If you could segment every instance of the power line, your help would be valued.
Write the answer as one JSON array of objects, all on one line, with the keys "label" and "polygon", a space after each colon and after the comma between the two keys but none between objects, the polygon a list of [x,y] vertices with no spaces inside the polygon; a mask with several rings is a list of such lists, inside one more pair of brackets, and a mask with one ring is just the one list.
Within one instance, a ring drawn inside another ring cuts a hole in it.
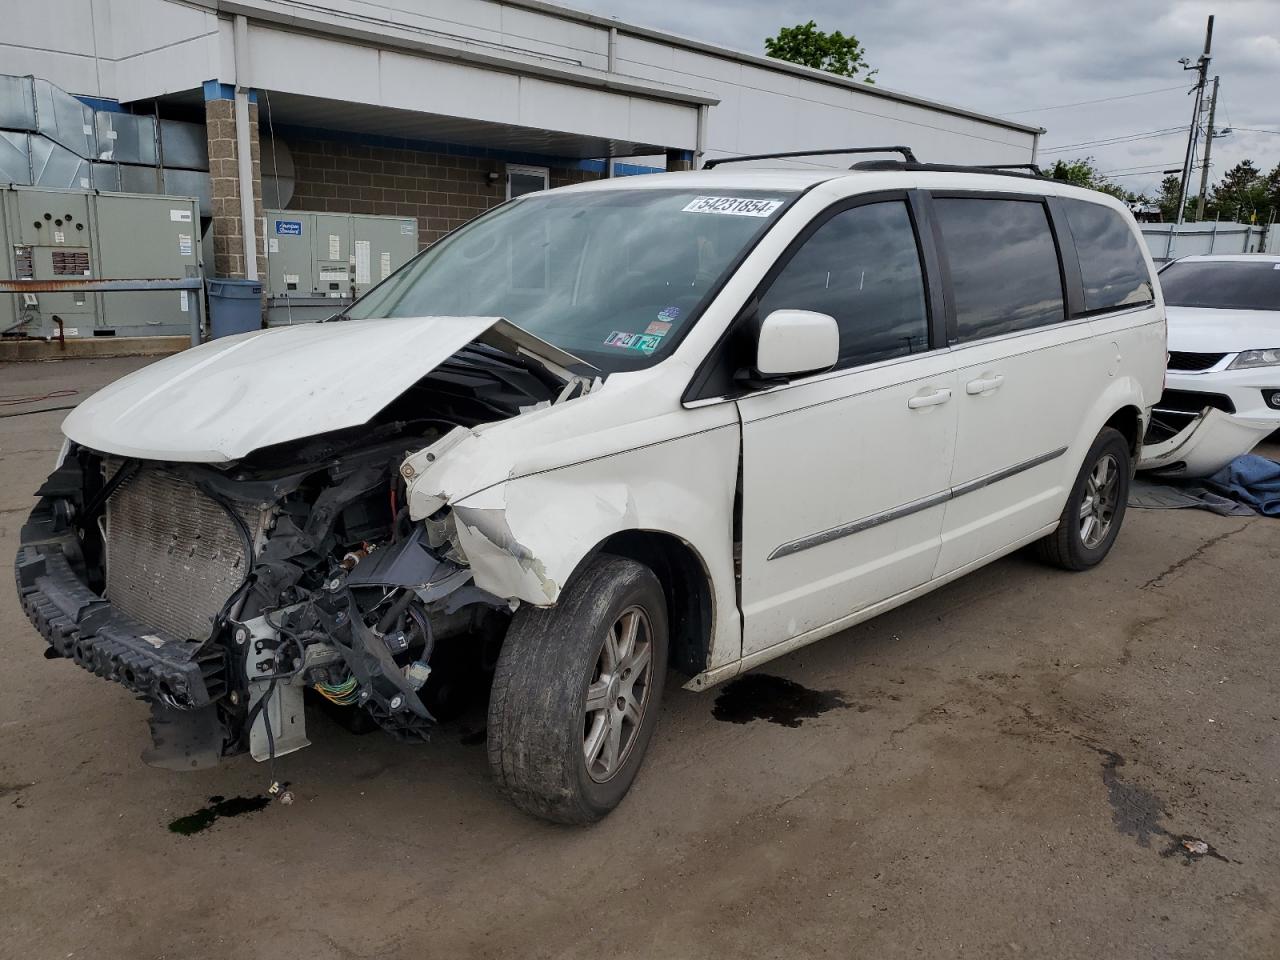
[{"label": "power line", "polygon": [[1233,126],[1231,130],[1241,130],[1250,132],[1280,135],[1280,130],[1269,130],[1260,128],[1256,128]]},{"label": "power line", "polygon": [[1163,137],[1184,132],[1182,127],[1177,127],[1132,134],[1121,135],[1114,137],[1042,148],[1041,153],[1054,153],[1074,149],[1113,145]]},{"label": "power line", "polygon": [[1033,108],[1003,113],[1004,117],[1047,111],[1135,98],[1184,89],[1184,85],[1180,85],[1153,90],[1064,104]]}]

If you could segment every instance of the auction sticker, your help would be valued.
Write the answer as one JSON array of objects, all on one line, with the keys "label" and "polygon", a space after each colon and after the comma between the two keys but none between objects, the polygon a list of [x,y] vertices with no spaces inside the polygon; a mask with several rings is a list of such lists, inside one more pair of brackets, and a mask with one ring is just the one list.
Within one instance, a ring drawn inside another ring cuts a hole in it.
[{"label": "auction sticker", "polygon": [[685,206],[682,212],[703,213],[755,217],[762,218],[771,216],[785,202],[780,199],[765,199],[713,196],[698,196]]}]

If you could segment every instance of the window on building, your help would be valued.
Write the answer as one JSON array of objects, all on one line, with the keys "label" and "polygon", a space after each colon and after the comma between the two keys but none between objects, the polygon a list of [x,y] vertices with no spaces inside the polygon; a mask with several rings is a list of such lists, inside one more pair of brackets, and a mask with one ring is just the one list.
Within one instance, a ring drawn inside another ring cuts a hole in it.
[{"label": "window on building", "polygon": [[857,366],[928,349],[928,325],[923,278],[915,234],[905,202],[893,201],[861,205],[834,215],[809,237],[784,267],[761,300],[759,314],[762,318],[777,309],[804,309],[835,317],[840,327],[840,367]]},{"label": "window on building", "polygon": [[1124,216],[1113,208],[1083,200],[1065,199],[1063,203],[1078,256],[1083,283],[1085,309],[1090,312],[1153,302],[1153,285],[1138,241]]},{"label": "window on building", "polygon": [[506,169],[507,195],[508,200],[525,194],[549,189],[549,168],[527,166],[507,165]]},{"label": "window on building", "polygon": [[1058,257],[1045,206],[1036,201],[972,198],[937,198],[934,204],[953,285],[958,340],[964,342],[1048,325],[1065,319],[1064,298]]}]

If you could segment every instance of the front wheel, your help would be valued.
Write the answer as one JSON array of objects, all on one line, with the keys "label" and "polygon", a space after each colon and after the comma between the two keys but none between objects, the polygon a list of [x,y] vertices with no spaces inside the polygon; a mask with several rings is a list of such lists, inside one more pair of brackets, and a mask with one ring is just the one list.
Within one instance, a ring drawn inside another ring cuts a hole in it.
[{"label": "front wheel", "polygon": [[1103,560],[1113,545],[1124,517],[1132,471],[1132,457],[1128,442],[1118,430],[1108,427],[1102,430],[1090,448],[1062,512],[1057,530],[1036,543],[1038,555],[1047,562],[1072,572],[1092,568]]},{"label": "front wheel", "polygon": [[553,609],[522,608],[512,620],[496,667],[488,719],[488,753],[491,770],[499,787],[514,804],[533,815],[561,823],[585,823],[601,819],[621,801],[635,779],[656,723],[667,663],[668,634],[665,598],[656,577],[646,566],[627,559],[602,554],[568,586]]}]

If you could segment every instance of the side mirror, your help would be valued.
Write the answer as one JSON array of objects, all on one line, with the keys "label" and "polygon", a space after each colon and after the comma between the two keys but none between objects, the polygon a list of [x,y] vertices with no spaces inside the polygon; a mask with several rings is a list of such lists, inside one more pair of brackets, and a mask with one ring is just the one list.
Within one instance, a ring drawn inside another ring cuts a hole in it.
[{"label": "side mirror", "polygon": [[833,316],[804,310],[780,309],[767,315],[759,327],[754,374],[762,378],[785,378],[824,371],[836,365],[839,354],[839,327]]}]

